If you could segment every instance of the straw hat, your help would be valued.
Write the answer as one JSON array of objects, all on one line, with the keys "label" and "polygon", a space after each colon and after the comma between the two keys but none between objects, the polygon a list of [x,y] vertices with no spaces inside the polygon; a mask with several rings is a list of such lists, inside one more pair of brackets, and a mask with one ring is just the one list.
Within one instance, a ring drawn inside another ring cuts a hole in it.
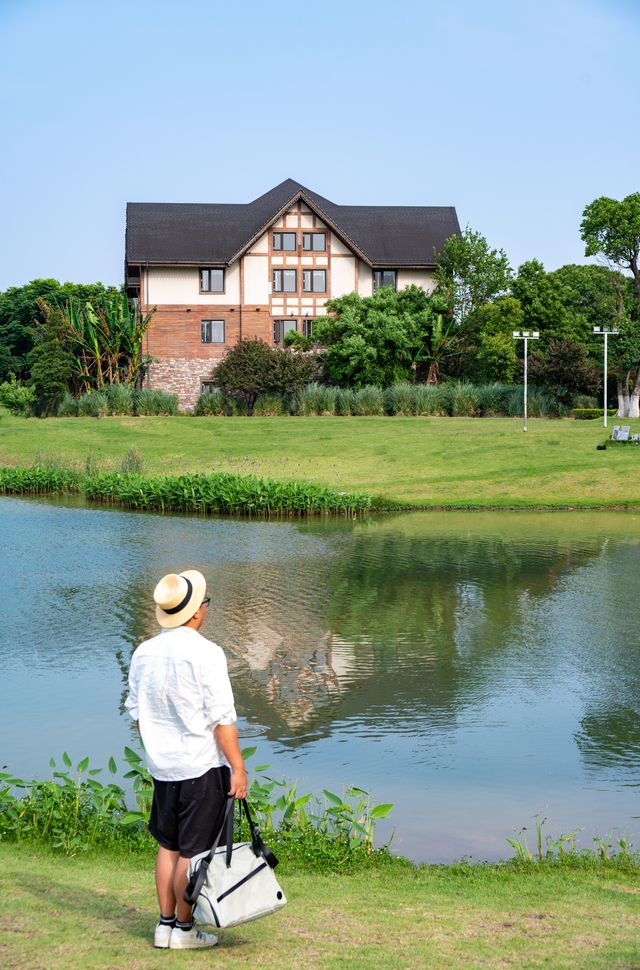
[{"label": "straw hat", "polygon": [[168,574],[160,580],[154,590],[153,597],[156,604],[156,617],[160,626],[164,628],[174,628],[182,625],[190,620],[202,604],[206,591],[206,581],[203,575],[197,570],[187,570],[180,574]]}]

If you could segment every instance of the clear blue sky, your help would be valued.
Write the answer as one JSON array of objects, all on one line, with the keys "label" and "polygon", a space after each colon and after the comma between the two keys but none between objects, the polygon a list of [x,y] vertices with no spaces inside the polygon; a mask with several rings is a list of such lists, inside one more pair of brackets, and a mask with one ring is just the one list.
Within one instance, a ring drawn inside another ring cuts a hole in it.
[{"label": "clear blue sky", "polygon": [[373,0],[326,0],[322,3],[191,0],[169,3],[159,0],[91,2],[84,0],[0,0],[0,115],[3,146],[0,153],[2,243],[0,290],[38,277],[119,283],[122,276],[126,201],[247,202],[289,176],[340,204],[455,204],[461,222],[483,232],[494,246],[505,248],[513,265],[536,256],[549,268],[584,259],[578,228],[584,205],[601,194],[620,198],[640,188],[640,128],[637,115],[640,6],[636,0],[541,0],[527,5],[507,0],[384,3]]}]

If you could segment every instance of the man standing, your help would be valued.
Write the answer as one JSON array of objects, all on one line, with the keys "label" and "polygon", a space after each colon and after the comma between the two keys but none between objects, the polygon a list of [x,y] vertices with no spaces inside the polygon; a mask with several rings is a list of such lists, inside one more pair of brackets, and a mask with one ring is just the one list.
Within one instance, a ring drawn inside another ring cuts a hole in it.
[{"label": "man standing", "polygon": [[190,907],[182,898],[187,885],[189,858],[210,849],[221,824],[227,797],[246,798],[247,777],[237,737],[234,701],[223,650],[199,634],[209,603],[204,575],[194,569],[163,577],[154,590],[156,617],[163,632],[140,645],[133,654],[129,674],[129,694],[125,705],[139,729],[154,787],[149,829],[159,845],[156,866],[156,885],[161,915],[154,936],[155,947],[176,949],[210,947],[218,943],[217,937],[195,928]]}]

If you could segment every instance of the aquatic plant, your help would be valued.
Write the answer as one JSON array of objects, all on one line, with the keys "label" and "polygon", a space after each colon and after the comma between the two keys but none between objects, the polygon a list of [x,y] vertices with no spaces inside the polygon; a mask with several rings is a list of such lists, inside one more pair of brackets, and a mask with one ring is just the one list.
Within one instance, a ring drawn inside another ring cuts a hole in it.
[{"label": "aquatic plant", "polygon": [[[223,514],[261,517],[276,516],[303,516],[321,514],[355,515],[374,508],[371,496],[344,493],[312,483],[287,482],[223,473],[154,477],[118,472],[89,475],[74,471],[36,466],[32,468],[0,468],[0,493],[33,495],[50,493],[81,492],[91,501],[141,510],[198,514]],[[128,467],[132,466],[131,452]]]}]

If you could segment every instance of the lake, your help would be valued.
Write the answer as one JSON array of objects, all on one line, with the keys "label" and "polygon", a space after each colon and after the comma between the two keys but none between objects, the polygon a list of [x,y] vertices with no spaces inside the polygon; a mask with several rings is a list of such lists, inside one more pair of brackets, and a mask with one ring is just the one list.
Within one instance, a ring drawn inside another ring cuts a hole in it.
[{"label": "lake", "polygon": [[1,580],[4,616],[0,631],[2,671],[1,762],[20,775],[45,777],[50,757],[67,750],[76,761],[88,754],[96,767],[138,742],[123,708],[128,664],[134,646],[156,631],[151,591],[162,574],[194,566],[205,574],[212,601],[203,633],[225,648],[236,698],[242,746],[258,745],[251,763],[271,763],[273,775],[299,780],[299,791],[342,790],[352,784],[372,791],[375,802],[394,802],[393,814],[378,827],[379,842],[393,836],[391,848],[418,861],[495,860],[512,854],[505,840],[527,825],[530,845],[535,813],[542,812],[550,835],[581,829],[580,844],[589,846],[594,833],[628,834],[640,846],[640,641],[637,616],[640,555],[640,516],[630,513],[415,513],[356,521],[261,522],[148,515],[83,507],[80,503],[1,498],[0,503]]}]

